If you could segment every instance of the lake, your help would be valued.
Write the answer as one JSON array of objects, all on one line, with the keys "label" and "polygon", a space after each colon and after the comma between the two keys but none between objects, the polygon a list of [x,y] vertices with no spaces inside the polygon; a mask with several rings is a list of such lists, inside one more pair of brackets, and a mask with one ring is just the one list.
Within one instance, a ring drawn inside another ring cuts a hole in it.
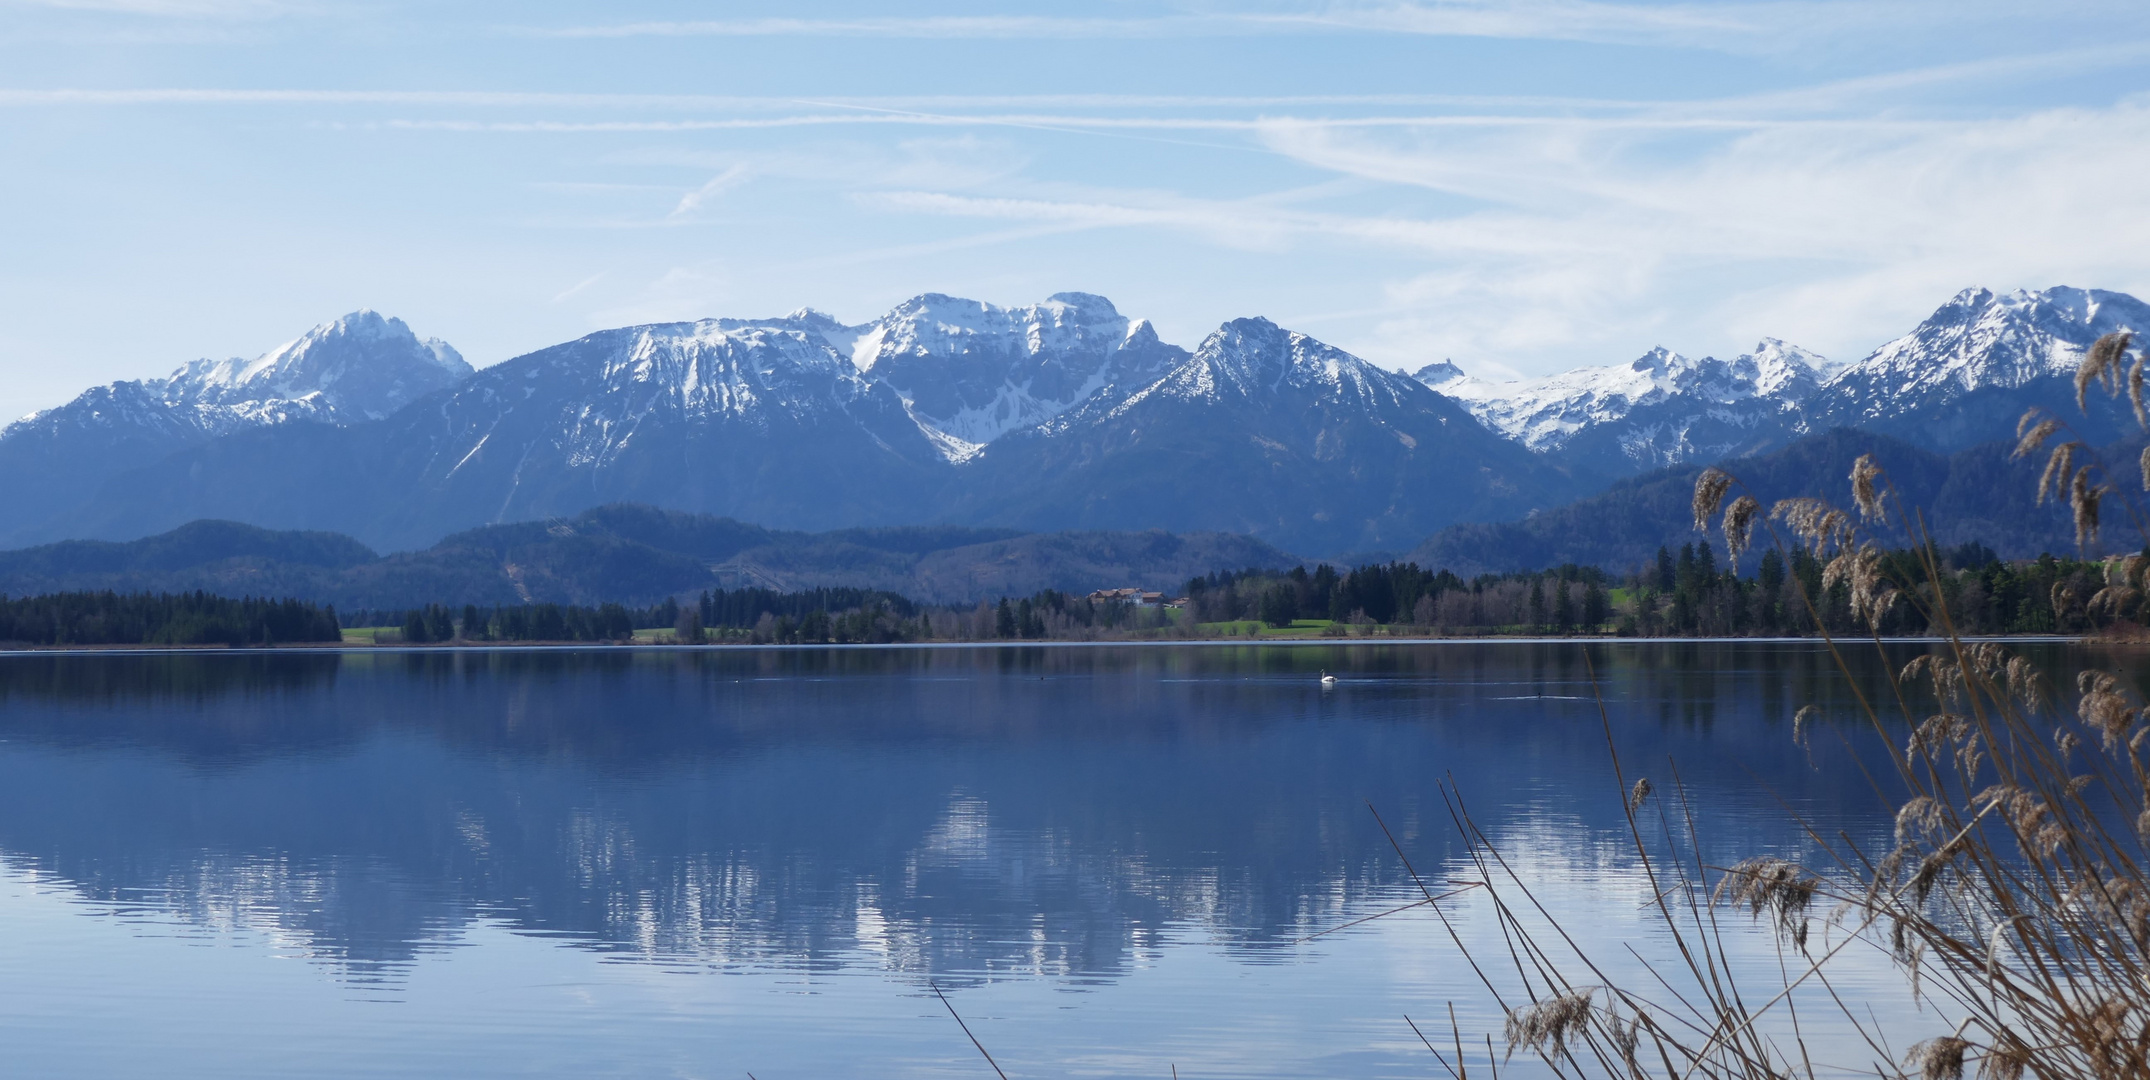
[{"label": "lake", "polygon": [[[1800,823],[1883,844],[1891,813],[1864,773],[1886,761],[1821,645],[1787,641],[1395,644],[668,650],[664,649],[0,654],[0,1029],[16,1076],[992,1077],[936,989],[1010,1076],[1445,1076],[1402,1018],[1499,1038],[1500,1017],[1439,919],[1422,907],[1307,940],[1308,936],[1420,898],[1374,812],[1430,881],[1469,879],[1444,781],[1546,905],[1612,967],[1666,950],[1627,839],[1592,670],[1628,777],[1648,776],[1677,807],[1673,767],[1711,860],[1810,853]],[[1738,917],[1726,921],[1730,949],[1774,979],[1775,938]],[[1500,947],[1484,903],[1466,894],[1447,906],[1456,933],[1475,948]],[[1885,960],[1852,958],[1840,989],[1894,987]],[[1864,680],[1929,646],[1851,652]],[[1793,745],[1790,717],[1808,703],[1826,712],[1805,748]],[[1876,1007],[1921,1026],[1894,994]],[[2050,660],[2080,645],[2027,646]]]}]

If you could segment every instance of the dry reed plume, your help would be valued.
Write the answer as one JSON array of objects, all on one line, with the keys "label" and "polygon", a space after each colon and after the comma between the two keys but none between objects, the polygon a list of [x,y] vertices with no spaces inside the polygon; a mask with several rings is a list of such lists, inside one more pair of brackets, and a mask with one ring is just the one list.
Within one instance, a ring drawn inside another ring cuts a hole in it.
[{"label": "dry reed plume", "polygon": [[[1824,589],[1843,584],[1880,649],[1879,622],[1893,604],[1913,604],[1944,634],[1931,652],[1894,671],[1887,702],[1859,695],[1862,716],[1893,764],[1894,839],[1878,851],[1807,829],[1819,856],[1811,867],[1766,854],[1718,868],[1700,862],[1698,829],[1676,776],[1656,799],[1651,779],[1628,777],[1605,719],[1611,770],[1625,812],[1628,850],[1653,897],[1648,909],[1677,954],[1632,985],[1616,980],[1545,911],[1451,786],[1444,791],[1481,891],[1501,929],[1501,956],[1468,956],[1490,995],[1505,1008],[1508,1053],[1536,1056],[1562,1077],[1810,1078],[1846,1071],[1886,1077],[1957,1080],[1973,1069],[1980,1080],[2150,1078],[2150,708],[2111,671],[2070,672],[2063,699],[2031,661],[1992,642],[1965,640],[1950,620],[1929,535],[1870,455],[1847,476],[1853,513],[1812,497],[1780,500],[1767,509],[1721,468],[1702,472],[1691,505],[1698,529],[1718,521],[1735,562],[1761,527],[1772,543],[1825,557]],[[2097,539],[2107,472],[2086,440],[2067,437],[2067,424],[2033,409],[2017,426],[2015,456],[2026,459],[2052,446],[2038,486],[2039,500],[2067,498],[2083,546]],[[1930,1031],[1892,1030],[1830,978],[1848,950],[1890,958]],[[2100,387],[2144,422],[2142,356],[2118,333],[2089,348],[2074,380],[2080,406]],[[1782,978],[1757,990],[1735,980],[1720,909],[1766,924],[1781,946]],[[2103,587],[2087,602],[2118,611],[2140,608],[2150,559],[2108,559]],[[1893,578],[1881,544],[1891,537],[1915,553],[1924,581]],[[1810,1041],[1814,1007],[1827,1008],[1840,1035],[1828,1046]],[[1792,740],[1805,747],[1822,716],[1812,705],[1793,716]],[[1848,680],[1842,641],[1824,638]],[[1456,945],[1470,953],[1429,891]],[[1440,1061],[1459,1080],[1464,1064]]]}]

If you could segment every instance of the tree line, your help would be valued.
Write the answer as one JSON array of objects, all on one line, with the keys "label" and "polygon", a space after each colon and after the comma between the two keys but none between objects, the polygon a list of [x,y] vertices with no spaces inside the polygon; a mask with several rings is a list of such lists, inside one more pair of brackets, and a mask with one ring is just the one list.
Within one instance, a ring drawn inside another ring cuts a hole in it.
[{"label": "tree line", "polygon": [[[1676,551],[1662,547],[1652,563],[1617,577],[1598,567],[1566,565],[1547,570],[1481,575],[1471,579],[1406,563],[1362,566],[1344,573],[1326,565],[1282,573],[1260,570],[1217,573],[1190,580],[1186,588],[1193,623],[1214,625],[1253,621],[1278,629],[1302,620],[1325,620],[1334,635],[1385,631],[1450,635],[1524,634],[1712,637],[1850,635],[1867,632],[1852,612],[1849,582],[1827,580],[1824,562],[1803,549],[1765,551],[1750,575],[1720,564],[1708,543],[1689,543]],[[2098,561],[2042,555],[2037,560],[2006,562],[1983,544],[1969,543],[1946,550],[1902,549],[1882,554],[1882,573],[1903,597],[1885,610],[1879,629],[1888,636],[1940,633],[1928,619],[1945,608],[1960,634],[2083,633],[2127,624],[2150,627],[2150,552],[2125,560]]]},{"label": "tree line", "polygon": [[683,604],[676,597],[642,608],[609,603],[591,606],[549,603],[489,606],[465,605],[459,610],[439,603],[398,610],[359,610],[344,619],[346,626],[388,628],[405,644],[462,642],[608,642],[632,640],[637,630],[668,629],[676,641],[760,641],[786,644],[916,640],[904,627],[919,610],[908,598],[882,591],[838,587],[783,593],[768,589],[710,590]]},{"label": "tree line", "polygon": [[60,593],[18,598],[0,597],[0,643],[39,646],[88,645],[199,645],[260,646],[341,641],[341,632],[334,608],[291,599],[229,598],[203,592],[123,594],[105,591]]},{"label": "tree line", "polygon": [[[1142,607],[1050,590],[962,607],[929,607],[892,593],[854,588],[714,590],[649,606],[536,604],[371,610],[348,613],[340,625],[390,628],[377,643],[624,642],[649,629],[668,641],[788,644],[1234,637],[1288,627],[1335,636],[1581,635],[1730,637],[1865,633],[1845,581],[1829,581],[1822,561],[1803,550],[1766,550],[1750,575],[1720,564],[1709,544],[1691,542],[1621,576],[1587,565],[1463,578],[1410,563],[1218,572],[1190,579],[1181,607]],[[1879,618],[1884,635],[1939,633],[1927,620],[1945,606],[1959,634],[2076,633],[2150,624],[2150,555],[2100,562],[2046,555],[2009,563],[1975,542],[1950,549],[1883,553],[1882,572],[1903,594]],[[291,599],[225,598],[204,593],[128,594],[79,592],[0,600],[0,642],[33,645],[266,645],[339,641],[336,609]]]}]

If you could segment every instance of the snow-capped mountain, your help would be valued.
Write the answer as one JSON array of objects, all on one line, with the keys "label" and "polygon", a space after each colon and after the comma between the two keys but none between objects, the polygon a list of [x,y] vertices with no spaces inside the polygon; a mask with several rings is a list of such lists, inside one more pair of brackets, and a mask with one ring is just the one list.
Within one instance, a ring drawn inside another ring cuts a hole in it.
[{"label": "snow-capped mountain", "polygon": [[1410,541],[1461,516],[1520,513],[1577,491],[1562,469],[1480,427],[1461,407],[1409,379],[1258,319],[1226,324],[1193,355],[1160,342],[1147,323],[1126,320],[1100,299],[1067,293],[1034,307],[1005,309],[927,296],[860,328],[809,311],[769,320],[712,320],[608,330],[501,363],[382,420],[345,426],[289,424],[242,431],[190,448],[105,483],[91,506],[51,527],[76,535],[133,535],[204,517],[346,532],[385,549],[420,545],[471,525],[573,514],[594,505],[629,500],[797,529],[945,521],[1044,527],[1216,529],[1254,533],[1315,550]]},{"label": "snow-capped mountain", "polygon": [[1073,292],[1056,294],[1040,304],[1010,308],[938,294],[920,295],[866,325],[846,326],[820,313],[805,309],[776,323],[818,335],[869,379],[892,388],[950,461],[963,462],[999,436],[1046,420],[1112,387],[1129,389],[1149,383],[1186,358],[1186,351],[1162,343],[1147,320],[1129,321],[1104,297]]},{"label": "snow-capped mountain", "polygon": [[1262,318],[1230,321],[1205,340],[1190,360],[1137,397],[1166,396],[1189,402],[1236,400],[1270,405],[1294,396],[1309,395],[1330,401],[1352,403],[1372,415],[1398,407],[1410,393],[1401,377],[1300,333],[1288,331]]},{"label": "snow-capped mountain", "polygon": [[232,433],[299,420],[336,425],[380,419],[429,392],[453,385],[472,371],[455,350],[437,339],[419,340],[403,322],[363,310],[319,327],[252,360],[193,361],[161,379],[129,380],[93,388],[66,404],[33,414],[0,429],[0,475],[10,496],[0,511],[0,540],[37,536],[37,525],[90,498],[109,477]]},{"label": "snow-capped mountain", "polygon": [[1833,378],[1806,404],[1809,431],[1835,426],[1861,427],[1897,435],[1929,449],[1949,451],[2012,435],[2017,417],[2032,404],[2055,410],[2093,438],[2116,438],[2124,429],[2115,410],[2096,410],[2084,417],[2074,403],[2073,375],[2087,347],[2104,334],[2117,331],[2150,332],[2150,305],[2124,293],[2066,287],[1998,294],[1982,287],[1963,290],[1906,335],[1889,342]]},{"label": "snow-capped mountain", "polygon": [[1564,468],[1481,427],[1462,407],[1411,379],[1259,318],[1228,322],[1202,342],[1190,358],[1150,385],[1124,397],[1102,396],[992,444],[972,464],[959,509],[966,520],[1034,528],[1123,528],[1212,529],[1251,533],[1300,551],[1370,550],[1452,522],[1520,515],[1584,489]]},{"label": "snow-capped mountain", "polygon": [[332,423],[350,423],[383,418],[421,395],[451,386],[473,372],[471,366],[445,341],[417,338],[404,322],[364,309],[318,327],[254,359],[197,360],[181,366],[165,378],[125,381],[89,390],[70,403],[26,417],[0,430],[0,439],[17,438],[37,430],[55,430],[74,425],[108,429],[133,423],[146,429],[207,438],[244,427],[303,419]]},{"label": "snow-capped mountain", "polygon": [[452,349],[361,311],[250,361],[196,362],[165,378],[103,386],[0,432],[0,542],[145,535],[203,517],[345,532],[383,549],[419,546],[473,525],[565,515],[618,500],[727,515],[773,527],[816,529],[929,522],[1021,528],[1236,530],[1309,554],[1405,548],[1444,525],[1520,516],[1584,494],[1626,473],[1769,450],[1836,425],[1857,424],[1938,451],[2006,437],[2026,403],[2074,412],[2070,374],[2084,347],[2107,330],[2150,327],[2150,308],[2120,293],[2054,289],[2005,295],[1969,289],[1908,334],[1848,368],[1771,338],[1730,361],[1654,350],[1633,362],[1502,384],[1479,380],[1446,361],[1404,376],[1258,318],[1227,322],[1190,354],[1099,297],[1073,292],[1010,308],[929,293],[859,325],[806,309],[776,318],[706,320],[604,330],[472,373]]},{"label": "snow-capped mountain", "polygon": [[1806,434],[1853,426],[1892,435],[1943,453],[2009,436],[2020,413],[2034,405],[2061,412],[2094,440],[2118,437],[2124,428],[2113,409],[2081,417],[2074,405],[2072,376],[2086,348],[2103,334],[2119,330],[2150,331],[2150,306],[2126,294],[2066,287],[1998,294],[1983,288],[1964,289],[1915,328],[1853,364],[1838,364],[1775,339],[1764,339],[1754,351],[1729,361],[1689,359],[1659,347],[1628,364],[1581,368],[1539,379],[1499,382],[1476,379],[1451,362],[1428,365],[1414,376],[1432,388],[1463,402],[1483,424],[1533,449],[1617,473],[1767,450]]},{"label": "snow-capped mountain", "polygon": [[891,388],[867,379],[818,334],[763,324],[712,320],[604,331],[488,368],[421,413],[401,413],[386,425],[405,445],[423,448],[423,457],[412,456],[414,497],[449,512],[472,505],[457,525],[573,513],[587,491],[608,490],[606,501],[630,500],[692,509],[715,502],[737,516],[763,520],[779,513],[764,500],[786,501],[790,521],[848,521],[852,512],[886,512],[888,499],[913,497],[920,470],[943,464],[938,449]]},{"label": "snow-capped mountain", "polygon": [[[1986,288],[1964,289],[1911,332],[1882,346],[1831,383],[1836,391],[1880,385],[1892,398],[1908,394],[1927,400],[1956,396],[1985,387],[2016,388],[2042,377],[2072,377],[2087,347],[2105,333],[2150,328],[2150,307],[2128,294],[2057,286],[2036,292],[2021,290],[1999,295]],[[1877,402],[1865,402],[1864,414],[1883,417],[1894,412]]]},{"label": "snow-capped mountain", "polygon": [[341,423],[380,419],[420,396],[455,384],[473,371],[456,350],[440,339],[420,339],[400,320],[363,309],[317,328],[252,360],[196,360],[151,385],[174,407],[191,407],[209,417],[227,409],[232,419],[216,421],[236,424],[257,417],[268,422],[300,417]]},{"label": "snow-capped mountain", "polygon": [[1711,357],[1692,359],[1659,347],[1626,364],[1581,368],[1535,380],[1491,382],[1473,378],[1448,362],[1424,367],[1414,376],[1436,390],[1464,402],[1481,422],[1539,452],[1573,449],[1615,472],[1641,469],[1736,452],[1755,440],[1776,438],[1797,424],[1796,410],[1839,368],[1815,353],[1766,337],[1753,350],[1728,362]]}]

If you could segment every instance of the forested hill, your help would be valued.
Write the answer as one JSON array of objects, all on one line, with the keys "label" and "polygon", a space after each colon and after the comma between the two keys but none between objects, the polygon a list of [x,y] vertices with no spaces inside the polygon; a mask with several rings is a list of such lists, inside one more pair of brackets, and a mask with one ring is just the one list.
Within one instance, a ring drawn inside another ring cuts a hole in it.
[{"label": "forested hill", "polygon": [[332,533],[271,531],[229,522],[195,522],[161,535],[129,542],[71,541],[0,553],[0,594],[21,595],[78,590],[179,591],[288,596],[345,608],[398,609],[433,603],[464,605],[648,603],[714,589],[762,588],[788,592],[837,586],[876,589],[930,603],[965,603],[1050,589],[1075,592],[1126,585],[1166,591],[1218,568],[1296,566],[1297,558],[1250,537],[1214,533],[1114,532],[1020,533],[1011,530],[934,526],[842,530],[818,534],[775,530],[727,519],[617,503],[564,519],[485,527],[452,536],[425,550],[380,556],[351,538]]},{"label": "forested hill", "polygon": [[[1993,442],[1943,456],[1887,436],[1841,428],[1803,438],[1780,450],[1720,463],[1767,506],[1786,497],[1811,496],[1848,504],[1850,466],[1861,454],[1873,454],[1907,505],[1921,510],[1934,540],[1944,547],[1973,542],[1987,544],[2005,558],[2030,558],[2046,552],[2072,553],[2076,551],[2073,523],[2063,504],[2037,505],[2036,494],[2042,461],[2012,461],[2009,443]],[[1659,549],[1697,541],[1690,504],[1701,464],[1670,467],[1617,483],[1603,493],[1513,522],[1454,526],[1437,533],[1409,554],[1411,561],[1471,574],[1575,564],[1621,570],[1653,563]],[[2143,542],[2117,513],[2106,548],[2133,552]],[[2140,443],[2115,445],[2105,457],[2132,465]]]}]

